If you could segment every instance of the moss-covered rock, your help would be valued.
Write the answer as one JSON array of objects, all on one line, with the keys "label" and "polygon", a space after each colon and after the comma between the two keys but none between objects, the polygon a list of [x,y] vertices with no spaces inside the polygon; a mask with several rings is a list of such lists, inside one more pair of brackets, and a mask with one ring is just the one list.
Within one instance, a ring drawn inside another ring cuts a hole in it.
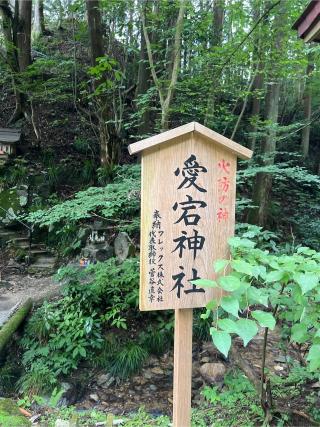
[{"label": "moss-covered rock", "polygon": [[15,402],[10,399],[0,399],[0,427],[20,427],[31,426],[31,422],[21,414],[18,407]]}]

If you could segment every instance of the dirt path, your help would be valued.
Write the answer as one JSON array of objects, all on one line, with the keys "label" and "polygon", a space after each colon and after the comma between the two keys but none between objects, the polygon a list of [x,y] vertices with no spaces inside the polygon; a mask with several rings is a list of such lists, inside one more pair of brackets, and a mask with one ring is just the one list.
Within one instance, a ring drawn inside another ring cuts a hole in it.
[{"label": "dirt path", "polygon": [[34,302],[43,300],[59,294],[60,289],[60,285],[54,281],[52,277],[38,277],[20,274],[19,274],[5,276],[0,282],[0,326],[7,321],[7,320],[16,309],[25,301],[29,298],[32,298]]}]

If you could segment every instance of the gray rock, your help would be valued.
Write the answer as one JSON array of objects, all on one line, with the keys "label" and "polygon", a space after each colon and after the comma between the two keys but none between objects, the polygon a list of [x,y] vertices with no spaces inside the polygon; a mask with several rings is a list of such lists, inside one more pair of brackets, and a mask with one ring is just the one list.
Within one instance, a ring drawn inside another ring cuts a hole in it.
[{"label": "gray rock", "polygon": [[97,394],[95,393],[89,395],[90,400],[95,401],[93,402],[98,402],[99,400],[99,398]]},{"label": "gray rock", "polygon": [[153,374],[158,375],[163,375],[164,373],[164,371],[158,366],[157,366],[153,368],[152,367],[151,371]]},{"label": "gray rock", "polygon": [[88,228],[80,228],[80,229],[77,234],[77,240],[79,240],[81,242],[81,246],[83,246],[85,245],[88,238],[91,232],[91,229],[87,227]]},{"label": "gray rock", "polygon": [[146,379],[151,379],[152,377],[152,373],[148,370],[147,370],[143,372],[143,377]]},{"label": "gray rock", "polygon": [[153,391],[157,391],[157,387],[153,384],[152,383],[149,387],[150,390]]},{"label": "gray rock", "polygon": [[225,373],[226,373],[226,368],[224,364],[219,362],[215,363],[207,363],[203,364],[200,368],[200,373],[206,382],[213,384],[219,383],[223,381]]},{"label": "gray rock", "polygon": [[81,255],[86,258],[88,258],[93,261],[98,261],[102,262],[105,261],[113,256],[113,249],[107,242],[103,242],[103,243],[94,244],[90,243],[86,245],[84,249],[82,250]]},{"label": "gray rock", "polygon": [[122,419],[117,419],[119,420],[114,420],[113,423],[114,426],[116,426],[124,424],[124,420]]},{"label": "gray rock", "polygon": [[114,251],[116,256],[120,261],[124,261],[126,259],[131,256],[134,256],[135,252],[135,248],[132,241],[131,240],[127,233],[123,232],[120,232],[116,238],[114,242]]},{"label": "gray rock", "polygon": [[97,381],[97,385],[105,389],[107,389],[115,382],[115,378],[109,373],[105,374],[103,374],[98,377],[96,383]]}]

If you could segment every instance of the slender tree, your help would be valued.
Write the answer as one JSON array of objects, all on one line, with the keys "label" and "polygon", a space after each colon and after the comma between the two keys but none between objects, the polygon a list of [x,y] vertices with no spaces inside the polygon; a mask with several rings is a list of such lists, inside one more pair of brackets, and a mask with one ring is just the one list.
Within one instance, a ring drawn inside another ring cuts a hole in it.
[{"label": "slender tree", "polygon": [[[144,37],[142,24],[141,22],[140,33],[140,48],[139,63],[137,81],[136,93],[136,97],[146,94],[146,93],[150,86],[151,75],[148,60],[148,53],[147,53],[145,37]],[[138,130],[138,135],[144,135],[150,133],[150,109],[145,107],[142,116]],[[148,4],[148,0],[145,0],[142,7],[146,8]]]},{"label": "slender tree", "polygon": [[[88,25],[90,45],[90,50],[91,64],[93,67],[97,65],[97,59],[104,56],[105,52],[104,47],[103,26],[99,0],[86,0],[87,14]],[[97,114],[99,123],[100,153],[101,165],[108,165],[112,163],[112,159],[110,155],[110,149],[109,145],[110,141],[110,137],[107,124],[108,118],[108,101],[103,94],[96,98],[98,106]],[[94,84],[94,90],[103,82],[103,79],[99,80],[96,80]]]},{"label": "slender tree", "polygon": [[[277,64],[273,62],[268,79],[265,100],[265,111],[264,118],[267,124],[266,134],[262,142],[261,153],[263,166],[269,166],[274,164],[276,152],[276,137],[277,133],[276,129],[278,121],[280,88],[280,78]],[[272,187],[272,174],[268,172],[259,172],[256,177],[252,198],[253,204],[258,207],[251,211],[250,218],[250,222],[265,226],[267,222],[270,204],[270,200]],[[276,63],[283,48],[284,36],[284,32],[282,26],[283,21],[285,18],[285,1],[281,0],[275,17],[273,30],[275,35],[274,49],[276,53]]]},{"label": "slender tree", "polygon": [[[210,46],[214,53],[218,47],[219,48],[222,46],[223,38],[223,30],[225,11],[225,0],[214,0],[213,5],[213,28]],[[219,96],[220,76],[218,76],[219,73],[211,71],[211,76],[210,76],[212,80],[210,93],[208,97],[207,104],[206,114],[205,119],[205,124],[209,126],[212,122],[214,115],[215,106],[219,101]],[[209,69],[213,69],[217,70],[215,63],[215,67],[209,67]],[[215,57],[218,58],[217,54]]]},{"label": "slender tree", "polygon": [[168,79],[169,84],[165,86],[158,76],[157,73],[149,35],[146,22],[145,10],[141,8],[141,14],[143,29],[150,68],[153,80],[158,92],[161,108],[161,130],[167,130],[169,125],[169,115],[171,102],[174,94],[180,68],[181,57],[181,37],[183,26],[183,22],[186,6],[186,0],[179,0],[179,10],[177,19],[175,25],[175,30],[174,41],[172,51],[172,63],[169,59],[165,73]]},{"label": "slender tree", "polygon": [[[259,120],[261,119],[260,115],[261,107],[261,95],[264,85],[264,70],[265,66],[263,46],[263,31],[266,24],[266,18],[265,18],[262,25],[260,25],[254,34],[253,43],[253,58],[254,66],[256,69],[252,87],[252,93],[251,100],[252,102],[250,114],[250,126],[249,130],[250,136],[250,142],[249,142],[251,150],[255,151],[256,140],[256,136]],[[261,18],[261,9],[263,5],[263,2],[254,0],[252,5],[253,11],[253,19],[255,23]]]},{"label": "slender tree", "polygon": [[44,4],[43,0],[35,0],[34,7],[34,26],[33,30],[35,35],[35,37],[39,37],[43,35],[47,31],[45,30],[44,9]]},{"label": "slender tree", "polygon": [[301,149],[303,158],[306,159],[309,154],[310,128],[310,123],[312,108],[312,94],[310,80],[311,80],[310,76],[314,68],[313,59],[311,53],[308,56],[308,63],[306,71],[306,80],[304,92],[303,97],[303,103],[304,119],[306,122],[306,124],[302,130],[301,141]]}]

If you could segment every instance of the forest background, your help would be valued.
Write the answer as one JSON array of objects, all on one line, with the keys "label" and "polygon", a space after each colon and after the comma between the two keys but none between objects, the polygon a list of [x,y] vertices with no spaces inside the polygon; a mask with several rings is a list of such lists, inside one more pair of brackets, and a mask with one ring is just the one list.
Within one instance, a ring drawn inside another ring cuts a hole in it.
[{"label": "forest background", "polygon": [[[320,251],[320,128],[319,45],[300,41],[292,26],[308,3],[304,0],[61,0],[0,0],[2,31],[0,37],[0,126],[23,128],[23,141],[17,148],[17,155],[0,168],[0,180],[2,191],[21,185],[28,185],[28,203],[18,220],[32,227],[34,234],[58,254],[61,263],[79,254],[84,241],[82,231],[90,220],[101,219],[108,224],[110,242],[119,231],[125,231],[137,245],[139,239],[139,210],[140,176],[139,159],[130,159],[126,147],[133,142],[195,120],[253,150],[251,162],[239,162],[237,205],[237,232],[257,241],[260,246],[280,256],[292,255],[299,248],[307,246],[316,251]],[[124,329],[130,324],[126,314],[134,305],[138,260],[134,258],[121,269],[113,260],[107,262],[108,273],[98,264],[94,293],[85,296],[92,299],[92,311],[102,307],[108,311],[91,318],[92,329],[102,334],[100,322]],[[47,350],[39,349],[32,339],[33,329],[22,344],[26,353],[23,362],[22,389],[38,394],[45,385],[40,382],[44,374],[50,375],[52,387],[61,373],[68,374],[88,357],[89,351],[102,348],[100,341],[77,342],[64,357],[51,364],[42,360],[50,349],[48,332],[38,331]],[[312,329],[318,330],[319,315],[316,311],[295,337],[307,357],[310,352]],[[103,283],[100,268],[114,284],[114,292],[107,302],[103,298]],[[311,299],[299,300],[303,306],[317,302],[318,294],[309,294]],[[126,281],[128,296],[118,295],[116,289]],[[35,313],[35,318],[47,315],[48,306]],[[78,291],[71,287],[66,298],[74,298]],[[62,313],[71,300],[64,300],[59,307]],[[62,276],[73,277],[68,269]],[[30,353],[30,341],[35,345]],[[57,311],[57,305],[48,310]]]}]

